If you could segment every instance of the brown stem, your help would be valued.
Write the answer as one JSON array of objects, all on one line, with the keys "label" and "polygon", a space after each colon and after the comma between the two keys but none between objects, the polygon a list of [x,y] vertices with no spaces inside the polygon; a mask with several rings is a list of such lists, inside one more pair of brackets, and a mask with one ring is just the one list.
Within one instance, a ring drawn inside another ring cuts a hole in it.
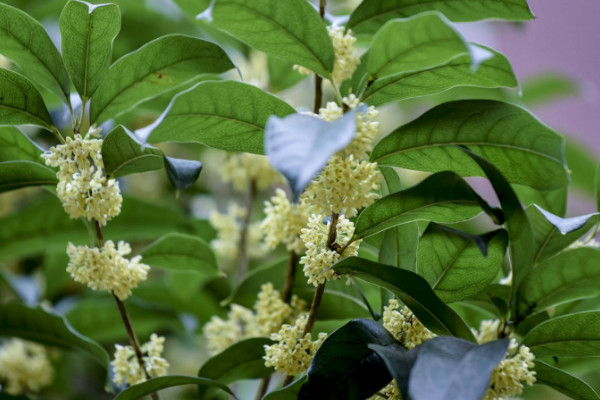
[{"label": "brown stem", "polygon": [[303,334],[304,337],[307,333],[311,333],[315,323],[318,310],[319,309],[324,292],[326,284],[326,282],[318,285],[312,300],[311,307],[305,328]]},{"label": "brown stem", "polygon": [[[323,95],[322,84],[323,80],[322,77],[315,73],[315,90],[314,103],[313,110],[314,114],[318,114],[321,107]],[[320,0],[319,10],[319,14],[322,20],[324,20],[325,12],[326,0]]]},{"label": "brown stem", "polygon": [[294,376],[292,375],[287,375],[284,380],[282,384],[282,387],[286,387],[287,386],[294,381]]},{"label": "brown stem", "polygon": [[237,278],[240,283],[246,276],[248,271],[249,258],[248,255],[248,233],[250,222],[251,212],[254,199],[256,192],[256,184],[255,180],[251,180],[249,184],[249,189],[247,199],[246,208],[247,212],[242,224],[242,229],[240,239],[240,261]]},{"label": "brown stem", "polygon": [[294,283],[295,274],[296,268],[297,255],[294,251],[290,251],[289,256],[286,273],[284,284],[282,291],[282,299],[284,302],[289,304],[291,300]]},{"label": "brown stem", "polygon": [[266,394],[270,383],[271,377],[271,375],[267,376],[268,377],[263,378],[260,384],[259,389],[257,393],[256,400],[261,400],[264,395]]}]

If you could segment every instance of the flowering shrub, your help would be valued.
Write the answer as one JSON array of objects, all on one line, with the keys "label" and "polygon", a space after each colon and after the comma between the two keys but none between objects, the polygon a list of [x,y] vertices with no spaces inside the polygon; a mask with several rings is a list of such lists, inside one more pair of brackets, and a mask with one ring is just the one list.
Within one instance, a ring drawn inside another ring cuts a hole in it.
[{"label": "flowering shrub", "polygon": [[[595,239],[600,213],[565,218],[568,175],[563,137],[534,117],[520,98],[519,84],[506,57],[492,49],[466,41],[452,23],[495,19],[522,21],[534,18],[525,0],[364,0],[360,2],[252,0],[175,1],[185,22],[175,23],[135,0],[95,5],[79,0],[55,0],[46,9],[34,4],[17,4],[35,16],[57,7],[60,53],[46,29],[31,14],[3,2],[0,8],[0,203],[0,257],[3,261],[0,318],[0,398],[105,399],[170,398],[344,399],[485,400],[536,397],[527,387],[545,385],[576,399],[599,399],[591,385],[567,371],[593,369],[578,357],[599,357],[600,250]],[[497,198],[472,185],[471,176],[487,178]],[[471,98],[465,87],[477,87],[486,99]],[[150,24],[159,37],[145,38]],[[134,23],[140,9],[144,30]]]}]

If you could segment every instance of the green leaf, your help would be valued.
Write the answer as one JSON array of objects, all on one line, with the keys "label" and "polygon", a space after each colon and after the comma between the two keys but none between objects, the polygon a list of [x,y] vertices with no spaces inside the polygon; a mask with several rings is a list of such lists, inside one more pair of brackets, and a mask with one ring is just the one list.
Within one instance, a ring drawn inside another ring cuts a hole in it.
[{"label": "green leaf", "polygon": [[[21,69],[33,82],[38,83],[50,90],[69,104],[70,83],[68,74],[61,57],[49,36],[40,23],[24,12],[0,2],[0,5],[0,53],[15,62]],[[0,82],[6,79],[1,77]]]},{"label": "green leaf", "polygon": [[509,182],[522,184],[543,190],[560,188],[568,183],[564,153],[564,139],[557,133],[541,123],[524,109],[507,103],[485,100],[468,100],[446,103],[436,107],[410,123],[396,130],[379,142],[372,152],[371,159],[381,164],[432,172],[452,170],[462,176],[484,176],[480,167],[465,153],[460,150],[456,145],[466,146],[472,151],[484,157],[497,167]]},{"label": "green leaf", "polygon": [[363,210],[357,220],[354,235],[359,238],[363,238],[404,223],[421,220],[426,220],[441,223],[451,223],[469,219],[480,213],[483,208],[492,213],[491,207],[484,202],[464,180],[453,172],[445,171],[431,176],[414,186],[387,196],[377,201]]},{"label": "green leaf", "polygon": [[401,269],[361,259],[357,257],[349,257],[332,266],[337,272],[355,275],[359,278],[387,289],[394,293],[415,315],[425,326],[436,334],[456,336],[471,341],[475,341],[472,333],[461,317],[439,299],[425,280],[415,273]]},{"label": "green leaf", "polygon": [[178,190],[183,190],[189,187],[196,182],[202,169],[203,165],[200,161],[191,160],[174,158],[165,156],[164,159],[164,166],[167,173],[167,176],[171,184]]},{"label": "green leaf", "polygon": [[292,63],[303,66],[329,79],[333,69],[334,55],[333,46],[323,22],[318,13],[311,5],[304,1],[252,0],[220,0],[215,3],[212,11],[213,25],[227,32],[236,38],[252,47],[274,56],[282,58]]},{"label": "green leaf", "polygon": [[580,91],[579,83],[575,80],[568,76],[556,73],[542,73],[527,80],[523,83],[521,100],[527,108],[538,107],[557,100],[578,95]]},{"label": "green leaf", "polygon": [[[446,63],[461,53],[468,53],[468,48],[461,34],[452,27],[444,16],[435,12],[420,15],[405,19],[397,19],[387,22],[376,34],[369,50],[368,63],[368,72],[373,77],[382,77],[405,72],[422,70],[427,68]],[[398,41],[400,37],[405,39]]]},{"label": "green leaf", "polygon": [[397,343],[396,339],[380,324],[372,320],[356,319],[343,326],[328,336],[316,352],[307,372],[308,380],[301,388],[298,399],[303,400],[320,398],[327,399],[364,399],[374,394],[392,379],[381,357],[368,347],[371,343],[387,346]]},{"label": "green leaf", "polygon": [[120,29],[121,16],[119,8],[116,4],[102,4],[94,5],[78,0],[71,0],[65,6],[60,16],[59,24],[61,35],[61,48],[66,67],[73,83],[79,94],[84,101],[90,98],[102,82],[112,61],[112,44]]},{"label": "green leaf", "polygon": [[589,385],[579,378],[565,371],[547,364],[537,359],[535,362],[536,382],[550,387],[563,394],[571,398],[581,400],[598,400],[600,397],[596,391]]},{"label": "green leaf", "polygon": [[209,245],[199,237],[180,233],[169,233],[152,243],[142,251],[143,262],[151,266],[168,270],[194,272],[204,277],[215,277],[220,276],[215,257]]},{"label": "green leaf", "polygon": [[488,286],[497,275],[503,264],[508,239],[505,230],[498,230],[479,237],[474,237],[452,229],[443,227],[433,223],[428,226],[419,243],[416,272],[427,280],[439,298],[446,303],[463,300],[476,294]]},{"label": "green leaf", "polygon": [[257,294],[261,289],[261,285],[267,282],[271,282],[275,288],[279,288],[283,286],[285,273],[287,264],[287,258],[286,258],[268,265],[262,266],[251,270],[244,280],[236,287],[230,297],[224,302],[228,304],[233,303],[241,305],[247,308],[252,308],[257,298]]},{"label": "green leaf", "polygon": [[169,106],[155,124],[143,129],[141,133],[150,143],[163,142],[197,142],[208,146],[230,151],[242,151],[263,154],[264,128],[270,115],[283,117],[296,112],[293,108],[283,101],[251,85],[233,81],[223,81],[219,82],[202,82],[175,96]]},{"label": "green leaf", "polygon": [[452,398],[464,400],[480,400],[485,394],[489,387],[490,379],[495,367],[505,356],[509,343],[508,339],[497,340],[478,345],[460,339],[442,336],[426,341],[419,346],[417,358],[411,374],[409,385],[409,392],[412,399],[417,400],[442,400]]},{"label": "green leaf", "polygon": [[439,11],[452,21],[465,22],[489,19],[529,20],[534,18],[525,0],[435,0],[424,2],[420,0],[389,0],[385,1],[375,0],[365,0],[353,11],[347,26],[357,33],[375,33],[382,24],[391,19],[408,17],[425,11],[434,10]]},{"label": "green leaf", "polygon": [[511,67],[505,56],[492,50],[485,48],[492,56],[484,61],[474,71],[472,58],[470,54],[463,54],[456,57],[446,63],[421,70],[399,73],[381,78],[371,82],[361,96],[361,100],[371,105],[376,106],[396,101],[425,96],[446,91],[452,88],[462,86],[489,88],[508,87],[516,87],[518,84]]},{"label": "green leaf", "polygon": [[529,347],[536,356],[555,356],[578,357],[587,357],[600,356],[600,331],[597,326],[600,326],[600,311],[591,311],[557,317],[541,323],[533,328],[524,339],[523,344]]},{"label": "green leaf", "polygon": [[0,336],[14,336],[29,340],[67,349],[80,351],[91,357],[107,369],[109,362],[109,357],[105,350],[95,342],[74,330],[63,317],[48,312],[39,307],[31,308],[16,302],[11,302],[0,307]]},{"label": "green leaf", "polygon": [[417,258],[417,250],[419,242],[420,232],[418,222],[407,223],[385,231],[381,248],[379,250],[379,255],[378,259],[381,264],[393,265],[414,272]]},{"label": "green leaf", "polygon": [[600,249],[592,248],[578,248],[573,250],[563,252],[543,262],[530,271],[521,284],[519,291],[519,306],[521,310],[521,316],[567,302],[581,299],[594,297],[600,295]]},{"label": "green leaf", "polygon": [[304,375],[285,387],[280,389],[274,390],[268,393],[262,400],[297,400],[302,386],[307,380],[307,376]]},{"label": "green leaf", "polygon": [[140,142],[138,138],[130,131],[122,125],[119,125],[112,130],[108,134],[104,139],[102,145],[102,156],[106,173],[110,177],[116,178],[132,174],[163,169],[163,153],[158,149]]},{"label": "green leaf", "polygon": [[64,288],[71,280],[70,274],[66,272],[66,266],[68,265],[69,259],[68,255],[64,252],[49,252],[44,255],[42,267],[44,282],[44,298],[50,300],[60,295]]},{"label": "green leaf", "polygon": [[269,79],[269,90],[275,93],[285,90],[294,86],[309,76],[304,75],[293,69],[293,63],[274,57],[268,57],[267,64]]},{"label": "green leaf", "polygon": [[0,68],[0,125],[15,125],[30,124],[40,126],[52,131],[53,122],[40,94],[33,84],[26,78],[15,72]]},{"label": "green leaf", "polygon": [[571,172],[570,176],[572,180],[570,184],[572,187],[582,191],[592,199],[596,196],[594,181],[590,178],[595,176],[597,167],[597,156],[592,152],[588,146],[578,142],[572,138],[566,138],[567,140],[565,150],[568,167]]},{"label": "green leaf", "polygon": [[0,193],[13,190],[31,186],[48,185],[56,185],[58,181],[56,177],[56,172],[52,169],[36,162],[23,160],[11,161],[0,162]]},{"label": "green leaf", "polygon": [[[548,211],[558,216],[564,217],[566,210],[568,186],[565,186],[559,189],[546,191],[539,191],[528,186],[518,185],[513,185],[513,188],[524,206],[527,207],[530,205],[535,204]],[[567,160],[569,167],[571,166]]]},{"label": "green leaf", "polygon": [[210,379],[179,375],[168,375],[150,379],[142,383],[131,386],[117,395],[114,400],[134,400],[139,399],[145,396],[162,389],[175,386],[188,385],[197,385],[200,387],[211,387],[222,390],[230,394],[235,398],[235,396],[228,387],[215,381]]},{"label": "green leaf", "polygon": [[596,207],[599,212],[600,210],[600,164],[598,164],[596,168],[595,179],[595,187]]},{"label": "green leaf", "polygon": [[233,64],[223,50],[218,46],[210,42],[183,35],[174,34],[164,36],[152,41],[135,51],[122,57],[111,66],[102,84],[95,93],[90,105],[90,123],[100,123],[127,111],[142,102],[148,100],[185,83],[200,74],[211,73],[220,73],[233,68]]},{"label": "green leaf", "polygon": [[[225,350],[209,359],[199,370],[198,376],[214,380],[224,384],[229,384],[242,379],[255,379],[267,377],[274,373],[273,368],[265,366],[264,356],[265,352],[264,346],[271,345],[275,342],[267,338],[250,338],[236,343]],[[202,386],[199,389],[199,397],[203,398],[210,387]]]},{"label": "green leaf", "polygon": [[27,136],[17,128],[8,126],[10,127],[0,127],[0,162],[6,161],[23,160],[31,161],[44,164],[44,161],[40,155],[45,151],[40,147]]}]

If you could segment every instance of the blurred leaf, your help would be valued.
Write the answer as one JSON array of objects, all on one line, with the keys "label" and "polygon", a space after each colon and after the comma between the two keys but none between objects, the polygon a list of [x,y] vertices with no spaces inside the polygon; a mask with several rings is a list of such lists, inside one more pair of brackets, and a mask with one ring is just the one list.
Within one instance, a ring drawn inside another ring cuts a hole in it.
[{"label": "blurred leaf", "polygon": [[216,44],[184,35],[173,34],[164,36],[148,43],[134,52],[126,55],[115,62],[110,68],[102,84],[96,92],[91,102],[90,111],[90,123],[100,123],[125,112],[140,103],[157,96],[194,78],[199,74],[208,73],[218,73],[230,70],[234,66],[224,51]]},{"label": "blurred leaf", "polygon": [[160,150],[151,146],[141,143],[137,137],[130,131],[122,125],[119,125],[112,130],[108,134],[104,139],[102,145],[102,156],[106,174],[111,177],[116,178],[131,174],[163,169],[163,155]]},{"label": "blurred leaf", "polygon": [[114,400],[136,400],[159,390],[170,387],[184,385],[197,385],[200,387],[213,387],[225,391],[235,397],[228,387],[210,379],[179,375],[168,375],[150,379],[142,383],[131,386],[126,389],[117,395]]},{"label": "blurred leaf", "polygon": [[25,77],[15,72],[0,68],[0,125],[17,125],[30,124],[40,126],[52,131],[53,122],[40,94],[33,84]]},{"label": "blurred leaf", "polygon": [[192,18],[194,18],[200,13],[206,9],[210,4],[210,0],[173,0],[180,8],[183,11],[187,14]]},{"label": "blurred leaf", "polygon": [[503,263],[508,240],[505,230],[492,231],[482,236],[473,236],[432,223],[423,234],[419,243],[416,272],[427,280],[438,297],[446,303],[463,300],[478,293],[489,285],[497,275]]},{"label": "blurred leaf", "polygon": [[446,103],[436,107],[410,123],[399,128],[383,139],[376,145],[370,158],[379,164],[432,172],[451,170],[462,176],[484,176],[481,168],[466,154],[461,151],[456,145],[466,146],[472,151],[482,156],[499,169],[509,182],[522,184],[543,190],[560,188],[568,183],[563,149],[564,139],[557,133],[544,125],[524,109],[507,103],[483,100],[465,100]]},{"label": "blurred leaf", "polygon": [[427,282],[421,277],[413,272],[365,260],[355,257],[349,257],[342,260],[333,266],[336,272],[354,275],[361,279],[387,289],[394,293],[415,315],[425,326],[435,333],[442,335],[450,335],[460,337],[471,341],[475,340],[470,329],[460,317],[437,297]]},{"label": "blurred leaf", "polygon": [[281,100],[251,85],[233,81],[223,81],[219,82],[202,82],[174,97],[171,103],[160,118],[152,125],[141,130],[141,135],[147,136],[147,142],[197,142],[208,146],[230,151],[242,151],[263,154],[264,130],[267,120],[271,115],[284,116],[295,113],[293,108]]},{"label": "blurred leaf", "polygon": [[68,255],[64,252],[49,252],[45,254],[43,262],[43,271],[45,287],[44,288],[44,298],[50,300],[59,295],[68,283],[70,279],[70,275],[65,271],[69,261]]},{"label": "blurred leaf", "polygon": [[434,10],[439,11],[452,21],[461,22],[466,22],[490,19],[529,20],[534,18],[525,0],[436,0],[424,2],[420,0],[364,0],[352,13],[347,27],[358,33],[375,33],[383,23],[391,19],[408,17],[425,11]]},{"label": "blurred leaf", "polygon": [[304,75],[293,69],[293,63],[274,57],[269,57],[267,63],[269,78],[269,90],[275,93],[282,91],[294,86],[308,77],[308,75]]},{"label": "blurred leaf", "polygon": [[594,182],[592,178],[595,175],[598,158],[589,148],[580,143],[576,142],[574,138],[568,136],[565,149],[566,157],[569,169],[571,172],[570,176],[572,180],[570,183],[574,188],[581,190],[592,198],[595,196]]},{"label": "blurred leaf", "polygon": [[535,360],[536,383],[546,385],[571,398],[581,400],[598,400],[600,397],[592,387],[579,378],[560,369],[547,364],[539,360]]},{"label": "blurred leaf", "polygon": [[391,380],[391,376],[380,356],[368,347],[371,343],[386,346],[397,343],[396,339],[380,324],[371,320],[355,319],[328,336],[316,352],[307,372],[308,380],[302,387],[298,396],[298,400],[304,400],[320,398],[325,399],[364,399],[374,394]]},{"label": "blurred leaf", "polygon": [[0,162],[19,160],[26,160],[44,164],[44,161],[40,155],[45,151],[40,147],[27,136],[17,128],[12,126],[8,126],[6,127],[0,127]]},{"label": "blurred leaf", "polygon": [[31,308],[17,302],[12,302],[0,306],[0,336],[13,336],[49,345],[83,352],[101,364],[104,368],[108,370],[109,357],[105,350],[95,342],[74,330],[63,317],[46,311],[39,307]]},{"label": "blurred leaf", "polygon": [[[69,77],[61,56],[47,33],[40,23],[26,13],[8,5],[0,3],[0,48],[0,53],[17,64],[23,72],[27,76],[35,83],[40,84],[50,90],[63,100],[69,103],[70,84]],[[5,96],[6,89],[0,86],[2,94]],[[7,77],[1,76],[0,81],[5,81]]]},{"label": "blurred leaf", "polygon": [[595,183],[596,205],[597,211],[600,211],[600,163],[596,168],[595,179]]},{"label": "blurred leaf", "polygon": [[[263,337],[246,339],[234,344],[222,352],[210,358],[199,370],[198,375],[200,377],[212,379],[224,384],[229,384],[242,379],[255,379],[267,377],[274,373],[273,368],[265,366],[264,356],[265,352],[264,346],[271,345],[275,342],[269,339]],[[199,386],[199,398],[205,398],[209,387],[203,386]]]},{"label": "blurred leaf", "polygon": [[524,105],[529,108],[539,107],[545,104],[564,98],[578,95],[580,90],[578,82],[571,78],[565,75],[554,73],[542,73],[530,78],[523,82],[522,89],[522,95],[521,99]]},{"label": "blurred leaf", "polygon": [[293,382],[287,386],[283,387],[284,388],[274,390],[268,393],[262,400],[297,400],[302,386],[307,380],[307,376],[304,375]]},{"label": "blurred leaf", "polygon": [[600,311],[591,311],[557,317],[541,323],[533,328],[527,335],[522,344],[529,347],[537,357],[546,356],[589,357],[600,356],[600,322]]},{"label": "blurred leaf", "polygon": [[61,37],[61,48],[64,61],[70,77],[81,98],[86,100],[90,98],[102,82],[112,61],[112,44],[120,29],[121,17],[119,7],[115,4],[104,4],[94,5],[78,0],[71,0],[65,6],[60,16],[59,22]]},{"label": "blurred leaf", "polygon": [[23,160],[9,161],[0,162],[0,193],[22,188],[31,186],[48,185],[56,185],[58,181],[56,177],[56,172],[52,169],[36,162]]},{"label": "blurred leaf", "polygon": [[323,22],[318,13],[311,5],[303,1],[296,2],[273,0],[220,0],[215,3],[212,11],[213,25],[227,32],[236,38],[252,47],[274,56],[282,58],[288,61],[305,67],[329,79],[333,69],[334,55],[333,46]]}]

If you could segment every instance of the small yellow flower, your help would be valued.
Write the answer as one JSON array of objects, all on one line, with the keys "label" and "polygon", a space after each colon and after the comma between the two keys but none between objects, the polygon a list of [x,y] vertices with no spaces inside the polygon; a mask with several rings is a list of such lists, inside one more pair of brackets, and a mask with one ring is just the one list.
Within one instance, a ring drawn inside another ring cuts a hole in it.
[{"label": "small yellow flower", "polygon": [[118,386],[122,386],[123,384],[134,385],[146,381],[146,374],[151,377],[152,378],[166,375],[169,365],[168,361],[161,356],[164,349],[165,337],[160,337],[153,333],[149,341],[141,346],[144,364],[147,373],[141,368],[134,350],[131,346],[122,346],[116,343],[115,359],[111,362],[114,372],[113,382]]},{"label": "small yellow flower", "polygon": [[45,387],[51,384],[53,377],[53,368],[50,361],[47,349],[43,346],[35,343],[16,338],[4,341],[0,349],[0,381],[5,381],[5,386],[4,390],[9,394],[17,396],[27,392],[36,392]]}]

